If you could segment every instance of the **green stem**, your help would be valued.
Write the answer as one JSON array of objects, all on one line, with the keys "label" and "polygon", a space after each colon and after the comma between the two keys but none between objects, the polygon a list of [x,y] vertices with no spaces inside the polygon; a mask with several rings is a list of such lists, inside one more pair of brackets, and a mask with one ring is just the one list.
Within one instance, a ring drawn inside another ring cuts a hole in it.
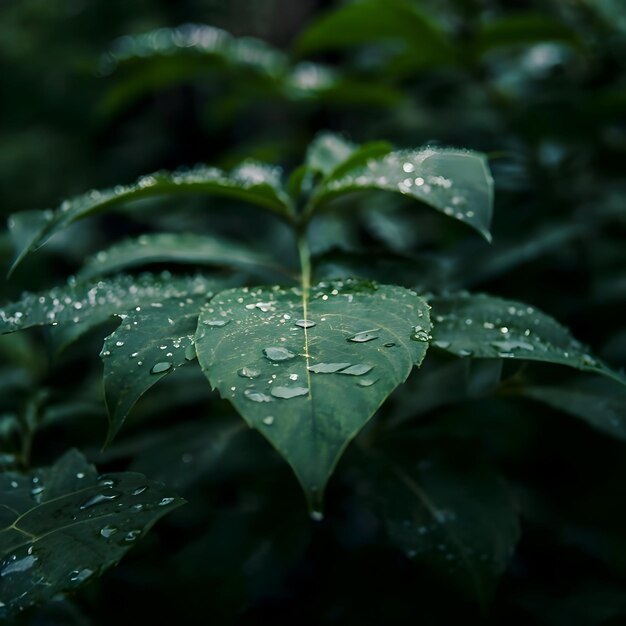
[{"label": "green stem", "polygon": [[311,284],[311,258],[309,246],[307,238],[307,230],[305,226],[298,229],[297,243],[301,269],[301,285],[303,290],[303,294],[307,299]]}]

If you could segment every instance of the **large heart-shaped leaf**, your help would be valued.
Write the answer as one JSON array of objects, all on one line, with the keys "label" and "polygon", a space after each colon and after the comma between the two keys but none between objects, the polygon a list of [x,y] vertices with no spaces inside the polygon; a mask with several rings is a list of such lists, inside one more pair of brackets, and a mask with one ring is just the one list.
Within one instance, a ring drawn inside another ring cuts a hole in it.
[{"label": "large heart-shaped leaf", "polygon": [[490,229],[493,207],[493,182],[485,155],[469,151],[426,147],[419,150],[404,150],[366,159],[357,159],[337,168],[336,172],[326,178],[316,190],[309,205],[309,212],[337,197],[349,193],[370,190],[392,191],[421,201],[450,217],[461,221],[476,229],[486,240],[491,240]]},{"label": "large heart-shaped leaf", "polygon": [[[454,459],[432,453],[417,462],[408,462],[406,456],[392,448],[374,457],[366,458],[367,465],[363,470],[371,486],[366,495],[383,521],[391,542],[402,550],[408,557],[430,565],[442,575],[453,580],[481,604],[485,605],[493,593],[497,579],[505,570],[520,534],[519,521],[512,496],[503,480],[495,471],[460,458]],[[413,442],[412,459],[421,442]]]},{"label": "large heart-shaped leaf", "polygon": [[601,374],[626,385],[626,376],[613,370],[592,355],[584,345],[572,337],[569,331],[552,318],[525,304],[484,295],[461,295],[435,297],[431,301],[434,316],[433,345],[461,357],[519,359],[561,364],[584,371]]},{"label": "large heart-shaped leaf", "polygon": [[49,598],[63,591],[74,589],[116,563],[159,518],[182,504],[182,500],[159,485],[136,473],[118,473],[102,476],[77,451],[70,451],[51,467],[37,470],[27,475],[10,472],[0,474],[0,618],[4,618],[33,604]]},{"label": "large heart-shaped leaf", "polygon": [[218,294],[201,312],[196,339],[196,349],[201,367],[214,388],[231,401],[250,425],[260,430],[290,463],[302,485],[312,507],[320,507],[325,485],[343,450],[392,391],[407,378],[413,366],[420,364],[427,350],[430,327],[428,304],[414,292],[400,287],[352,282],[320,283],[311,290],[268,288],[230,290]]},{"label": "large heart-shaped leaf", "polygon": [[55,211],[49,210],[40,212],[34,211],[14,214],[8,221],[16,249],[16,257],[13,264],[12,271],[28,253],[39,248],[54,235],[79,220],[126,203],[152,197],[176,194],[207,194],[232,197],[256,204],[282,216],[290,214],[291,201],[282,187],[280,169],[252,161],[245,161],[228,173],[217,168],[201,166],[173,173],[159,172],[139,178],[136,183],[101,191],[93,190],[85,194],[63,202]]}]

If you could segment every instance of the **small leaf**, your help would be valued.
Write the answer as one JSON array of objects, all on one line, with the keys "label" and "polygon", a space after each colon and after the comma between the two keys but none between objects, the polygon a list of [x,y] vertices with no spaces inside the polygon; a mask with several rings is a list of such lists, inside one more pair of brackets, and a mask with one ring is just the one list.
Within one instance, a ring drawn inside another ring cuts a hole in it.
[{"label": "small leaf", "polygon": [[365,163],[357,161],[352,168],[341,167],[318,187],[311,201],[311,211],[337,197],[348,193],[370,190],[393,191],[421,201],[449,216],[468,224],[490,241],[491,237],[489,230],[493,211],[493,182],[485,156],[475,152],[435,148],[424,148],[419,150],[409,150],[393,152],[384,156],[368,158]]},{"label": "small leaf", "polygon": [[519,523],[513,500],[505,483],[498,474],[486,467],[436,456],[423,458],[418,463],[399,460],[396,452],[392,450],[384,454],[367,460],[369,466],[364,472],[372,477],[368,497],[383,521],[391,542],[403,551],[408,558],[429,565],[441,575],[454,581],[484,607],[493,594],[498,577],[505,571],[520,534]]},{"label": "small leaf", "polygon": [[269,257],[240,244],[203,235],[167,233],[141,235],[138,239],[126,240],[98,253],[86,261],[78,276],[79,280],[90,280],[95,277],[153,263],[168,263],[239,267],[264,275],[271,274],[289,274],[289,270],[280,266]]},{"label": "small leaf", "polygon": [[569,331],[550,317],[527,305],[485,295],[455,295],[432,298],[431,302],[435,323],[433,333],[433,345],[461,357],[522,359],[566,365],[580,370],[604,375],[626,385],[626,376],[613,370],[589,353],[586,347],[571,336]]},{"label": "small leaf", "polygon": [[118,473],[102,476],[76,451],[69,451],[51,467],[36,470],[27,475],[10,472],[0,474],[0,604],[0,618],[4,618],[64,591],[73,590],[115,564],[158,519],[182,504],[183,500],[165,491],[163,487],[136,473]]},{"label": "small leaf", "polygon": [[179,298],[191,294],[211,296],[212,280],[199,275],[191,277],[173,277],[168,271],[158,275],[145,273],[137,277],[131,276],[120,276],[91,283],[78,283],[71,281],[66,285],[35,294],[27,293],[17,302],[12,303],[0,310],[0,334],[14,332],[35,326],[68,324],[80,334],[117,314],[124,313],[144,303],[158,302],[171,298]]},{"label": "small leaf", "polygon": [[39,248],[54,235],[79,220],[129,202],[152,197],[176,194],[207,194],[234,197],[256,204],[285,217],[290,211],[290,200],[282,186],[280,169],[252,161],[245,161],[230,172],[202,165],[173,173],[159,172],[139,178],[136,183],[102,191],[94,190],[64,202],[54,211],[16,213],[9,220],[9,227],[17,252],[11,271],[13,271],[28,253]]},{"label": "small leaf", "polygon": [[[308,294],[298,289],[240,289],[219,293],[201,312],[196,339],[196,347],[200,364],[211,384],[224,398],[229,399],[250,425],[260,430],[292,466],[313,508],[320,508],[326,483],[344,449],[392,391],[407,378],[413,366],[420,364],[427,350],[430,325],[427,304],[413,292],[399,287],[350,282],[319,284]],[[217,325],[222,320],[228,321],[228,325]],[[336,364],[346,365],[337,370]]]},{"label": "small leaf", "polygon": [[582,419],[595,429],[626,442],[626,393],[617,394],[607,385],[598,385],[598,381],[593,381],[578,381],[574,384],[567,387],[563,386],[544,386],[534,385],[524,386],[512,392],[527,398],[546,404],[555,409]]},{"label": "small leaf", "polygon": [[334,133],[325,132],[319,134],[309,146],[306,157],[306,165],[313,171],[326,175],[332,172],[337,166],[345,161],[353,154],[357,147],[355,144]]},{"label": "small leaf", "polygon": [[423,66],[450,62],[452,56],[451,47],[442,31],[429,20],[410,3],[402,0],[361,0],[348,3],[320,17],[301,35],[297,43],[297,51],[303,54],[347,48],[362,45],[372,46],[372,42],[400,42],[404,47],[404,53],[410,53],[414,66]]},{"label": "small leaf", "polygon": [[137,35],[122,37],[115,41],[110,52],[101,61],[104,70],[110,72],[119,64],[145,59],[153,56],[170,57],[174,54],[183,54],[189,57],[213,57],[232,64],[245,66],[271,76],[281,75],[285,71],[286,59],[283,54],[260,39],[246,37],[238,38],[223,30],[212,26],[200,24],[188,24],[173,28],[163,28]]},{"label": "small leaf", "polygon": [[540,13],[519,13],[484,23],[477,34],[474,43],[478,50],[483,53],[502,47],[526,45],[544,42],[562,42],[577,45],[581,43],[576,33],[562,21],[553,19]]},{"label": "small leaf", "polygon": [[306,164],[311,171],[320,173],[325,177],[335,177],[355,167],[364,163],[369,159],[383,156],[391,151],[392,147],[388,142],[380,141],[358,145],[348,141],[336,133],[326,131],[317,135],[309,147],[306,158]]},{"label": "small leaf", "polygon": [[207,299],[207,292],[200,294],[191,294],[184,298],[171,298],[149,304],[127,313],[118,329],[106,338],[101,355],[104,365],[104,385],[110,425],[107,443],[110,443],[121,427],[126,417],[139,398],[163,377],[196,358],[194,340],[200,308]]}]

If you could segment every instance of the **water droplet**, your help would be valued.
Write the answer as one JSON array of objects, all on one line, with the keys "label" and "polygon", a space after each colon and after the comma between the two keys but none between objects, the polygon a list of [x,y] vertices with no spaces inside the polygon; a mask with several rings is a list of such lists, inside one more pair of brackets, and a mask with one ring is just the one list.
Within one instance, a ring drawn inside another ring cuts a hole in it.
[{"label": "water droplet", "polygon": [[261,392],[253,390],[246,390],[244,393],[245,397],[250,400],[256,402],[272,402],[274,399],[270,396]]},{"label": "water droplet", "polygon": [[165,497],[161,499],[161,500],[158,504],[158,506],[166,506],[170,504],[175,501],[175,498],[173,497]]},{"label": "water droplet", "polygon": [[94,571],[86,568],[81,570],[75,570],[71,572],[69,577],[70,581],[74,583],[79,584],[83,582],[93,575]]},{"label": "water droplet", "polygon": [[152,375],[153,374],[157,374],[165,372],[171,369],[172,365],[171,363],[167,362],[159,362],[154,365],[151,370]]},{"label": "water droplet", "polygon": [[307,320],[301,319],[295,322],[295,325],[302,328],[307,328],[307,329],[315,326],[317,324],[311,320]]},{"label": "water droplet", "polygon": [[311,510],[310,516],[313,521],[318,522],[322,521],[324,519],[324,515],[322,511],[317,510],[313,510],[312,512]]},{"label": "water droplet", "polygon": [[392,342],[387,342],[389,343],[385,343],[384,346],[384,347],[388,348],[397,346],[396,345],[396,343]]},{"label": "water droplet", "polygon": [[378,336],[370,333],[370,332],[365,331],[356,334],[346,340],[353,342],[361,343],[365,343],[373,340],[378,338]]},{"label": "water droplet", "polygon": [[230,321],[231,320],[223,319],[213,319],[209,320],[203,320],[203,324],[207,326],[214,327],[223,327],[227,325]]},{"label": "water droplet", "polygon": [[15,573],[26,571],[33,567],[34,564],[39,560],[37,556],[33,555],[29,555],[21,559],[11,561],[11,562],[3,567],[0,571],[0,577],[2,577]]},{"label": "water droplet", "polygon": [[296,355],[288,349],[281,347],[268,347],[263,349],[263,352],[266,357],[267,358],[272,361],[284,361],[289,360],[295,358]]},{"label": "water droplet", "polygon": [[296,386],[292,387],[280,386],[274,386],[271,391],[271,395],[275,397],[285,399],[289,399],[300,396],[308,395],[309,391],[308,388]]},{"label": "water droplet", "polygon": [[414,331],[409,338],[413,341],[424,342],[428,342],[430,338],[429,334],[419,326],[414,329]]},{"label": "water droplet", "polygon": [[308,370],[314,373],[335,373],[348,367],[352,364],[348,363],[320,363],[308,367]]},{"label": "water droplet", "polygon": [[262,419],[262,421],[264,424],[269,426],[273,424],[274,422],[274,417],[272,416],[266,416],[266,417]]},{"label": "water droplet", "polygon": [[142,486],[137,488],[131,492],[131,495],[135,496],[139,495],[147,490],[147,486]]},{"label": "water droplet", "polygon": [[124,539],[125,542],[128,543],[134,542],[140,535],[142,530],[138,529],[136,530],[132,530],[127,533]]},{"label": "water droplet", "polygon": [[97,494],[86,500],[79,508],[82,510],[89,508],[93,506],[113,500],[117,498],[121,495],[121,492],[113,491],[112,490],[104,494]]},{"label": "water droplet", "polygon": [[355,364],[337,373],[342,374],[358,376],[365,374],[369,372],[373,369],[373,366],[365,364]]},{"label": "water droplet", "polygon": [[110,537],[117,532],[118,532],[118,528],[112,525],[105,525],[100,531],[100,535],[105,538],[109,538]]},{"label": "water droplet", "polygon": [[257,379],[261,374],[260,370],[255,369],[250,367],[244,367],[240,369],[237,372],[240,377],[251,379]]},{"label": "water droplet", "polygon": [[368,387],[373,385],[379,380],[377,379],[363,379],[358,381],[358,385],[362,387]]}]

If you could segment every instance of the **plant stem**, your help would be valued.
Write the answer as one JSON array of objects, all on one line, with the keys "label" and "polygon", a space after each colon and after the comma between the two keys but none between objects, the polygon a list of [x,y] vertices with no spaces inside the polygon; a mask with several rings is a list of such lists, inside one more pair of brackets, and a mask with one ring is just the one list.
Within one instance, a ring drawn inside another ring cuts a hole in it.
[{"label": "plant stem", "polygon": [[297,242],[301,271],[301,286],[303,290],[303,294],[307,299],[311,284],[311,258],[309,246],[307,238],[307,230],[305,226],[298,229]]}]

